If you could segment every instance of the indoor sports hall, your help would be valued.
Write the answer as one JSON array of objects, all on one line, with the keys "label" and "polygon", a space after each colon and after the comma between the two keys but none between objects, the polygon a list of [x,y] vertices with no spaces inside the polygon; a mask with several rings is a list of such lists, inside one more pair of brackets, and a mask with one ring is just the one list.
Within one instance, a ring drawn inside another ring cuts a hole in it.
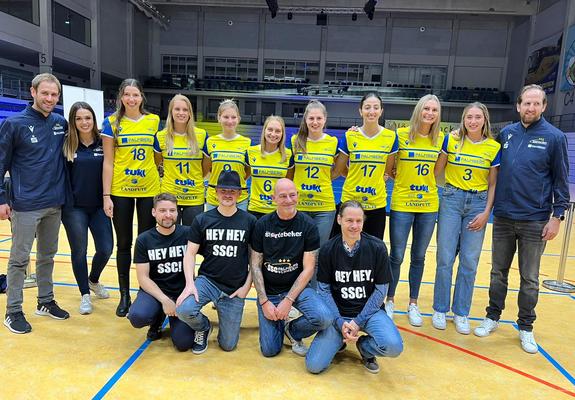
[{"label": "indoor sports hall", "polygon": [[[534,327],[539,352],[531,355],[521,349],[517,321],[520,280],[517,254],[511,266],[506,304],[497,331],[487,337],[457,334],[449,311],[445,331],[432,327],[434,288],[438,252],[436,229],[425,254],[425,265],[418,302],[424,324],[417,328],[408,321],[409,281],[409,254],[404,259],[395,298],[394,322],[403,340],[404,350],[398,358],[378,358],[380,373],[371,375],[362,365],[362,357],[354,345],[337,354],[328,370],[318,375],[307,372],[304,359],[292,352],[286,340],[280,355],[267,358],[260,354],[256,287],[251,288],[246,299],[237,349],[227,352],[220,349],[213,333],[206,353],[177,352],[169,337],[167,319],[161,340],[147,340],[147,328],[134,329],[127,318],[116,317],[119,294],[116,248],[99,278],[111,295],[107,300],[92,296],[93,311],[88,315],[78,313],[80,294],[72,269],[71,250],[64,226],[60,227],[53,277],[55,299],[71,316],[62,321],[36,315],[37,291],[35,278],[36,246],[32,248],[25,284],[23,311],[33,330],[21,336],[0,327],[1,399],[116,399],[203,397],[217,399],[352,398],[461,399],[575,399],[575,337],[571,324],[575,316],[575,240],[571,234],[575,196],[575,2],[568,0],[377,0],[242,0],[222,1],[200,0],[0,0],[0,122],[21,112],[32,99],[29,88],[35,74],[52,72],[65,87],[55,112],[66,116],[71,102],[85,98],[97,110],[98,126],[115,111],[118,87],[126,77],[142,82],[147,110],[160,116],[160,126],[164,128],[171,98],[180,93],[191,101],[196,126],[211,136],[219,134],[218,107],[223,99],[234,99],[241,118],[237,133],[258,144],[266,116],[277,115],[284,119],[286,140],[297,133],[309,100],[320,100],[327,109],[326,133],[341,139],[349,128],[363,124],[358,105],[363,95],[374,91],[383,99],[384,109],[379,124],[393,131],[408,126],[414,106],[423,95],[435,94],[441,103],[441,131],[447,133],[460,128],[462,111],[469,103],[480,102],[488,106],[493,133],[519,120],[516,98],[525,84],[539,84],[547,93],[543,117],[567,136],[571,201],[556,237],[545,245],[539,272],[539,296]],[[490,217],[481,250],[469,316],[472,331],[483,321],[489,301],[493,222]],[[10,220],[0,220],[0,274],[6,274],[13,241]],[[393,180],[387,180],[388,214],[383,241],[390,250],[389,215]],[[135,265],[130,265],[130,290],[133,302],[139,289]],[[345,177],[333,180],[334,200],[339,204]],[[218,331],[216,312],[209,304],[203,310]],[[41,167],[29,171],[38,182],[49,178]],[[95,250],[91,238],[88,245],[88,264]],[[7,294],[1,293],[0,308],[7,307]],[[132,236],[137,237],[137,225],[134,219]]]}]

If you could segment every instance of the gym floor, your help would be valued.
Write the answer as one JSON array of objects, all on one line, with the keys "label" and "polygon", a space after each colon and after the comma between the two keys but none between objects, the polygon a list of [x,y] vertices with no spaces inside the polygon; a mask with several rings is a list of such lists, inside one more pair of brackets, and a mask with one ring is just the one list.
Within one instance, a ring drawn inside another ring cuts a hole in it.
[{"label": "gym floor", "polygon": [[[424,398],[428,400],[452,398],[492,399],[521,398],[563,399],[575,397],[575,331],[572,326],[575,309],[575,294],[562,294],[541,288],[534,332],[540,348],[539,354],[531,355],[521,350],[516,324],[519,277],[516,260],[512,267],[507,305],[498,330],[487,338],[459,335],[450,321],[446,331],[435,330],[431,324],[432,302],[435,265],[435,239],[428,249],[425,272],[419,302],[424,318],[423,328],[410,327],[405,314],[408,301],[408,262],[404,262],[396,298],[396,322],[404,341],[404,353],[397,359],[379,358],[381,372],[375,376],[364,369],[354,345],[337,355],[331,367],[323,374],[316,376],[306,372],[303,358],[296,355],[286,346],[279,356],[269,359],[260,355],[258,341],[258,324],[254,288],[245,307],[239,345],[235,351],[227,353],[218,348],[215,332],[211,335],[207,352],[201,355],[176,352],[168,336],[152,343],[146,340],[146,329],[133,329],[127,319],[114,316],[118,298],[115,259],[111,259],[100,280],[110,289],[111,298],[106,300],[93,298],[94,313],[84,316],[78,313],[80,295],[72,273],[66,234],[62,227],[54,274],[56,300],[71,314],[71,319],[60,321],[34,315],[37,288],[24,289],[24,311],[34,330],[29,334],[16,336],[3,327],[0,331],[2,358],[0,399],[89,399],[174,398],[185,395],[219,399],[352,398]],[[491,253],[491,226],[489,224],[481,258],[470,316],[473,328],[479,324],[487,304]],[[543,256],[540,279],[556,279],[563,233],[549,243]],[[9,223],[0,220],[0,272],[5,273],[11,242]],[[566,282],[575,283],[575,256],[568,256]],[[133,268],[131,282],[134,297],[137,290],[136,274]],[[212,320],[216,313],[208,306],[203,310]],[[5,310],[6,295],[0,295],[0,309]]]}]

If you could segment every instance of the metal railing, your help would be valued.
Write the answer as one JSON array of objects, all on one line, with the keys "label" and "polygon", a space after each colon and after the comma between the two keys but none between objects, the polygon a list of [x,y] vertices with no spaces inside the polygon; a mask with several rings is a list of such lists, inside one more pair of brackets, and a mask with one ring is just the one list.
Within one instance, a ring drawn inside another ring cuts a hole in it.
[{"label": "metal railing", "polygon": [[30,89],[30,80],[19,79],[8,76],[9,75],[0,74],[0,96],[13,98],[25,100],[31,100]]}]

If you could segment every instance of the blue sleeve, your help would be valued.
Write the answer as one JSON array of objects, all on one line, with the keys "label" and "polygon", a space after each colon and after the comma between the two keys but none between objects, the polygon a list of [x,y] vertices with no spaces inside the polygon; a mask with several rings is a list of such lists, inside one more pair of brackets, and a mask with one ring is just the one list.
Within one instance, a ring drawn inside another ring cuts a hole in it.
[{"label": "blue sleeve", "polygon": [[246,165],[251,165],[249,161],[249,157],[247,149],[244,155],[244,161]]},{"label": "blue sleeve", "polygon": [[339,331],[341,331],[344,320],[340,314],[339,310],[332,296],[330,286],[328,283],[320,282],[318,280],[318,294],[322,299],[328,308],[333,318],[335,328]]},{"label": "blue sleeve", "polygon": [[344,132],[344,135],[338,139],[338,147],[339,151],[347,155],[349,155],[349,150],[347,144],[347,136]]},{"label": "blue sleeve", "polygon": [[114,133],[112,127],[108,118],[105,118],[103,122],[102,127],[101,135],[112,138],[114,138]]},{"label": "blue sleeve", "polygon": [[208,137],[207,136],[203,146],[202,151],[205,155],[205,156],[209,158],[210,156],[209,152],[208,151],[208,144],[207,146],[208,141]]},{"label": "blue sleeve", "polygon": [[11,166],[13,147],[13,141],[14,129],[15,129],[9,121],[5,120],[0,126],[0,205],[7,204],[8,202],[8,196],[6,189],[4,178],[6,172],[10,170]]},{"label": "blue sleeve", "polygon": [[380,310],[386,296],[388,288],[388,284],[376,284],[375,289],[364,306],[362,310],[354,319],[355,322],[359,327],[364,328],[367,322],[376,312]]},{"label": "blue sleeve", "polygon": [[500,165],[501,157],[501,149],[499,149],[495,157],[491,163],[491,167],[496,167]]},{"label": "blue sleeve", "polygon": [[569,169],[568,148],[566,135],[561,132],[561,136],[556,139],[554,144],[552,158],[552,168],[551,172],[553,192],[553,216],[558,216],[563,215],[566,209],[568,208],[570,199],[569,186]]},{"label": "blue sleeve", "polygon": [[394,142],[391,149],[390,154],[393,154],[398,152],[399,148],[399,139],[397,133],[395,133],[395,137]]},{"label": "blue sleeve", "polygon": [[161,147],[156,134],[154,137],[154,146],[153,144],[154,149],[157,153],[161,153],[162,151]]},{"label": "blue sleeve", "polygon": [[450,134],[446,134],[444,138],[441,151],[446,154],[448,154],[448,146]]}]

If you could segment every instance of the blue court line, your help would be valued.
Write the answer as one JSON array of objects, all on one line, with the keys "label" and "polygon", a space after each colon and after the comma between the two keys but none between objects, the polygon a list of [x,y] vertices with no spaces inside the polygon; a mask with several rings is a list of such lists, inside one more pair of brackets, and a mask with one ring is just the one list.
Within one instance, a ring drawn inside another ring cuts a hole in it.
[{"label": "blue court line", "polygon": [[0,240],[0,243],[4,242],[9,241],[13,238],[10,237],[5,239]]},{"label": "blue court line", "polygon": [[[575,378],[566,370],[562,367],[560,363],[555,360],[552,356],[543,349],[541,345],[538,344],[538,348],[540,353],[568,380],[571,384],[575,385]],[[519,331],[519,326],[515,323],[513,323],[513,327],[518,331]]]}]

